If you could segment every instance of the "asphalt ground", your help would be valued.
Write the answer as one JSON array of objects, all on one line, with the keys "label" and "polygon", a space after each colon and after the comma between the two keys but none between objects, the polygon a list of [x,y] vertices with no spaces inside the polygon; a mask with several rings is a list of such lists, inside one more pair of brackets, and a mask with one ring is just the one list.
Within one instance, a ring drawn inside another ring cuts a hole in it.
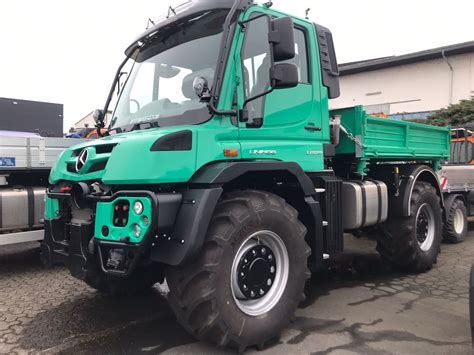
[{"label": "asphalt ground", "polygon": [[[307,284],[307,299],[298,310],[296,319],[283,333],[280,339],[262,351],[249,348],[248,353],[273,354],[472,354],[468,304],[468,278],[470,267],[474,260],[474,223],[471,222],[469,235],[465,243],[454,245],[443,244],[437,265],[429,272],[417,275],[400,274],[386,266],[374,251],[374,242],[346,236],[347,252],[329,272],[317,276]],[[0,353],[94,353],[98,354],[117,353],[125,354],[146,353],[224,353],[228,351],[197,342],[178,325],[165,300],[166,290],[158,285],[144,295],[126,299],[113,299],[103,295],[70,276],[64,267],[45,269],[40,265],[37,243],[0,247]]]}]

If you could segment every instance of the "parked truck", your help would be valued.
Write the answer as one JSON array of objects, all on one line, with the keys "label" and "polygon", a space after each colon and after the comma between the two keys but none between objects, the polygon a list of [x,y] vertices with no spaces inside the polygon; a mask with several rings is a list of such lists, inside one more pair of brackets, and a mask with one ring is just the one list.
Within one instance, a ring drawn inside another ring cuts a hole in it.
[{"label": "parked truck", "polygon": [[[310,274],[323,268],[327,260],[344,251],[344,232],[363,232],[376,238],[381,256],[396,267],[411,272],[426,272],[436,262],[442,237],[444,205],[437,175],[443,161],[449,159],[450,139],[449,129],[368,116],[361,107],[329,111],[328,101],[339,96],[338,69],[331,32],[323,26],[273,10],[270,3],[258,5],[249,0],[188,1],[137,38],[125,51],[126,57],[115,78],[104,110],[95,111],[98,129],[108,126],[107,136],[69,148],[61,156],[50,173],[45,212],[45,237],[41,252],[46,263],[66,262],[72,275],[104,293],[130,295],[166,279],[170,291],[168,298],[180,324],[198,339],[240,349],[264,345],[288,325],[304,295],[304,285]],[[103,120],[124,64],[134,63],[109,123]]]},{"label": "parked truck", "polygon": [[458,243],[463,241],[467,235],[468,227],[468,217],[474,215],[474,131],[464,128],[457,128],[451,130],[451,156],[449,162],[443,165],[439,173],[439,178],[445,201],[446,217],[444,228],[444,241],[452,243]]},{"label": "parked truck", "polygon": [[80,141],[63,138],[43,137],[35,133],[11,131],[0,131],[0,247],[7,245],[42,240],[44,235],[43,227],[45,194],[50,170],[56,159],[64,149]]}]

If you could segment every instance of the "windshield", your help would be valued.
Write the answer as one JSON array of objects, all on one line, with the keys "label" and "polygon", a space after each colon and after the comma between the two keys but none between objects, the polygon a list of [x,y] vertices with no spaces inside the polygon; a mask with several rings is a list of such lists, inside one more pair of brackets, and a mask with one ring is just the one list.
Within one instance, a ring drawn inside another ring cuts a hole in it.
[{"label": "windshield", "polygon": [[202,123],[211,117],[205,103],[200,102],[199,98],[193,90],[193,81],[198,76],[205,78],[211,87],[214,79],[222,36],[223,26],[228,10],[214,10],[194,15],[161,29],[157,33],[149,42],[142,46],[135,59],[135,63],[117,103],[110,126],[111,129],[119,127],[126,130],[136,124],[150,122],[157,122],[159,126],[194,124]]}]

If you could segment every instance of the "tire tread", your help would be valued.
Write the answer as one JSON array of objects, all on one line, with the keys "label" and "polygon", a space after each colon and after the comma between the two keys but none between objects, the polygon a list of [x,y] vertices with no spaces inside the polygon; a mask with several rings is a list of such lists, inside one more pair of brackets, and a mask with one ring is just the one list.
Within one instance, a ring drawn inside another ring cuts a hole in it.
[{"label": "tire tread", "polygon": [[443,241],[453,244],[463,242],[466,236],[467,232],[467,226],[465,226],[463,231],[460,235],[455,231],[454,224],[454,214],[457,209],[461,209],[466,220],[467,225],[467,211],[466,207],[464,203],[460,198],[456,198],[446,212],[446,222],[444,226]]},{"label": "tire tread", "polygon": [[[200,255],[184,267],[177,267],[169,268],[166,275],[170,291],[168,295],[168,299],[179,321],[187,331],[194,335],[197,339],[213,343],[221,347],[233,347],[242,353],[247,347],[259,345],[242,339],[236,334],[232,334],[215,305],[216,289],[208,287],[219,271],[219,264],[210,260],[217,253],[222,253],[228,241],[232,230],[236,229],[251,216],[260,219],[258,215],[260,210],[265,207],[279,210],[291,220],[298,229],[298,235],[303,241],[305,246],[304,251],[305,256],[310,255],[310,249],[304,241],[306,229],[298,219],[298,212],[281,198],[268,192],[252,190],[227,193],[217,206],[211,221],[207,236]],[[306,279],[311,275],[307,267],[304,275]],[[190,270],[195,270],[192,277],[186,275]],[[300,296],[298,301],[302,301],[304,297],[304,291]],[[265,338],[263,342],[270,340]],[[202,289],[206,290],[204,295]]]},{"label": "tire tread", "polygon": [[[377,239],[377,250],[385,260],[403,270],[411,272],[424,272],[432,269],[432,264],[436,262],[436,258],[431,262],[427,262],[426,259],[419,257],[418,245],[414,239],[414,227],[416,212],[414,209],[417,203],[424,194],[431,194],[436,196],[437,206],[435,212],[435,218],[441,218],[441,201],[434,188],[431,184],[424,182],[416,182],[413,188],[410,204],[410,217],[392,217],[381,227],[381,234]],[[435,233],[434,247],[439,249],[441,238],[437,238],[437,233]]]}]

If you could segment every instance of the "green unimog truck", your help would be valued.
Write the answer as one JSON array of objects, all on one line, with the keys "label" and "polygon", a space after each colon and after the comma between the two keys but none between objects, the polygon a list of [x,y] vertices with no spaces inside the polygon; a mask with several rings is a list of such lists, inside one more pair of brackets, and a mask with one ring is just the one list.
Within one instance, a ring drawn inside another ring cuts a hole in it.
[{"label": "green unimog truck", "polygon": [[[338,69],[331,32],[327,28],[271,9],[271,3],[259,6],[248,0],[192,1],[176,9],[134,41],[126,50],[126,58],[119,69],[104,110],[96,111],[97,129],[108,127],[107,136],[72,147],[62,154],[50,174],[46,203],[45,236],[41,252],[46,263],[65,262],[74,276],[105,293],[129,296],[165,279],[170,289],[168,298],[179,322],[198,339],[242,350],[249,346],[262,346],[287,326],[304,294],[304,285],[311,273],[324,268],[325,261],[344,251],[344,232],[362,232],[377,239],[379,253],[390,263],[409,272],[425,272],[437,261],[443,224],[443,200],[436,174],[442,160],[449,158],[449,129],[371,117],[360,107],[329,111],[328,100],[339,96]],[[122,72],[122,66],[128,63],[134,66],[122,88],[110,123],[103,120]]]}]

